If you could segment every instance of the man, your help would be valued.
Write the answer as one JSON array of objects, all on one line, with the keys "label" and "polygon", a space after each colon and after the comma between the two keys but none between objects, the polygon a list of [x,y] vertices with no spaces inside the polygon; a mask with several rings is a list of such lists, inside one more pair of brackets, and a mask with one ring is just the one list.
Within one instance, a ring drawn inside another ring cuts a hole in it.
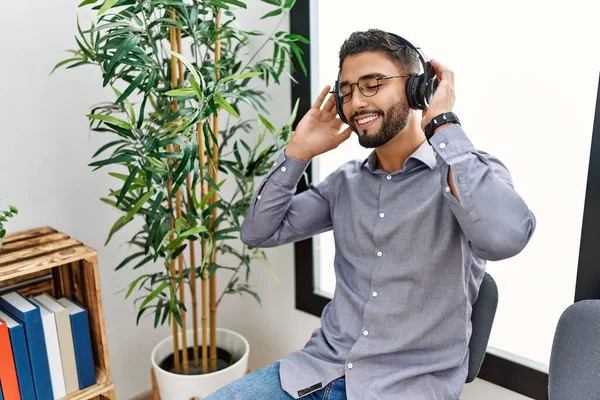
[{"label": "man", "polygon": [[[513,187],[510,174],[504,165],[492,155],[476,150],[458,122],[438,125],[429,141],[423,132],[432,119],[454,109],[454,74],[437,60],[431,60],[439,85],[426,110],[409,109],[405,91],[406,78],[418,69],[418,58],[413,51],[396,43],[385,31],[354,32],[340,48],[340,85],[333,90],[342,98],[342,111],[350,126],[340,133],[343,124],[336,114],[334,95],[325,100],[330,87],[325,87],[299,124],[291,141],[255,194],[241,232],[242,241],[252,246],[266,247],[299,241],[333,228],[335,239],[336,294],[322,313],[322,327],[316,330],[304,348],[225,387],[206,399],[365,399],[382,400],[459,399],[467,374],[471,310],[484,274],[486,260],[502,260],[516,255],[526,246],[535,229],[535,217]],[[355,131],[361,146],[375,149],[366,160],[348,162],[311,189],[295,195],[296,186],[311,159],[336,148]]]}]

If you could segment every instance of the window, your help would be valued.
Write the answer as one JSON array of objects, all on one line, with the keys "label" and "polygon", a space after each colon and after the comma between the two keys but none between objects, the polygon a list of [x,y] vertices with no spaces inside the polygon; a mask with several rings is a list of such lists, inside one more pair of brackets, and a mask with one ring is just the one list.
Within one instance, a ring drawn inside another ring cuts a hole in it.
[{"label": "window", "polygon": [[[600,222],[597,206],[600,202],[600,160],[600,137],[600,124],[597,98],[600,52],[591,51],[600,32],[596,19],[600,11],[600,4],[579,0],[569,3],[569,7],[537,0],[524,3],[516,0],[481,7],[471,2],[453,3],[451,8],[442,0],[435,0],[425,8],[386,0],[373,0],[368,3],[346,0],[297,2],[291,18],[292,29],[312,39],[305,52],[310,76],[294,75],[300,83],[292,87],[292,100],[301,99],[301,118],[323,86],[336,81],[339,46],[352,31],[378,27],[416,41],[428,56],[437,58],[455,72],[457,98],[455,108],[467,133],[477,147],[498,156],[511,170],[515,186],[537,216],[537,231],[525,251],[512,259],[488,263],[488,270],[499,285],[500,301],[482,374],[491,369],[519,368],[531,377],[513,383],[495,373],[496,383],[532,397],[543,392],[555,326],[562,311],[575,300],[600,297],[600,273],[595,266],[600,255],[596,228]],[[335,281],[333,274],[333,240],[330,232],[296,244],[296,295],[298,308],[318,316],[332,295]],[[352,138],[336,150],[311,163],[311,179],[317,182],[349,158],[363,158],[369,153]],[[365,18],[366,7],[373,11],[370,18]]]}]

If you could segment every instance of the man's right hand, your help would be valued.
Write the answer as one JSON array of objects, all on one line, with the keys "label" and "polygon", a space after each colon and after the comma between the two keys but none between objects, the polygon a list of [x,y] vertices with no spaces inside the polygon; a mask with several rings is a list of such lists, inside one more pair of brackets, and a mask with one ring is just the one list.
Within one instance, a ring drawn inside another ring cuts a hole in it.
[{"label": "man's right hand", "polygon": [[343,123],[337,116],[335,104],[335,95],[331,95],[323,106],[324,100],[331,87],[327,85],[322,91],[311,108],[304,116],[298,124],[294,134],[290,142],[286,148],[285,153],[293,158],[304,161],[310,161],[312,158],[338,147],[343,142],[349,138],[353,130],[349,127],[340,133]]}]

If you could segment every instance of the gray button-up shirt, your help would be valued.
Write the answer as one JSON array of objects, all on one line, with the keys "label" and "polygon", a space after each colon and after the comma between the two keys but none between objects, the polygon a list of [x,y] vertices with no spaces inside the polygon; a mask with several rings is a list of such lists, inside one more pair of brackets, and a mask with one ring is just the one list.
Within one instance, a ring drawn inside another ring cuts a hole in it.
[{"label": "gray button-up shirt", "polygon": [[[252,246],[267,247],[298,241],[334,229],[336,286],[333,299],[323,310],[320,328],[315,331],[304,348],[288,355],[281,361],[280,376],[283,389],[294,398],[299,398],[345,375],[348,400],[389,400],[458,399],[466,379],[468,362],[468,344],[471,332],[470,315],[485,269],[485,260],[501,260],[518,254],[528,242],[535,228],[535,217],[513,187],[511,177],[505,166],[493,156],[475,149],[459,124],[442,130],[420,146],[406,161],[402,169],[389,174],[377,168],[375,151],[365,160],[348,162],[310,189],[295,195],[296,186],[308,164],[294,159],[282,153],[255,193],[241,232],[242,241]],[[447,178],[450,165],[459,199],[451,194]]]}]

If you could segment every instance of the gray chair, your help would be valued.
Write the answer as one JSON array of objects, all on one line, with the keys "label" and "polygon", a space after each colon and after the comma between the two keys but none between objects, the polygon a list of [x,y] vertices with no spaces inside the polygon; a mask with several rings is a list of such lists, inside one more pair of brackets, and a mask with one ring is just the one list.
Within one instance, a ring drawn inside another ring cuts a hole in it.
[{"label": "gray chair", "polygon": [[553,341],[549,365],[548,386],[549,400],[577,400],[600,399],[600,300],[583,300],[569,306],[562,314],[558,322]]},{"label": "gray chair", "polygon": [[473,306],[471,318],[472,324],[472,332],[469,344],[469,355],[468,374],[466,379],[466,383],[470,383],[477,377],[484,359],[498,303],[498,288],[493,278],[486,272],[483,279],[479,292],[478,297]]}]

